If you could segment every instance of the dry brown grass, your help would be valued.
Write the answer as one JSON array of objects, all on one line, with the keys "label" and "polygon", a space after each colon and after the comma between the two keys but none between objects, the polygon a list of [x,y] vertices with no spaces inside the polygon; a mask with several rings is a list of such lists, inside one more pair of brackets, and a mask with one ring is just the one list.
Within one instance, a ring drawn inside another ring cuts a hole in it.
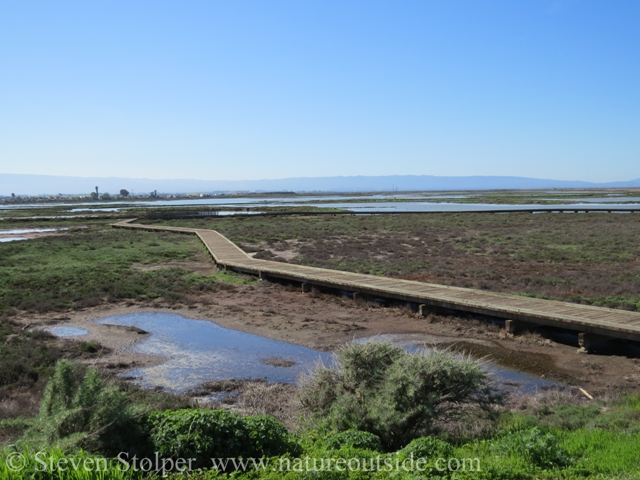
[{"label": "dry brown grass", "polygon": [[237,400],[236,406],[248,415],[256,415],[260,414],[271,415],[286,425],[289,430],[293,430],[297,426],[303,411],[297,393],[298,389],[295,385],[289,384],[275,383],[269,384],[262,382],[252,382],[243,386]]},{"label": "dry brown grass", "polygon": [[267,365],[276,367],[287,368],[296,365],[296,361],[289,360],[279,357],[271,357],[262,360],[261,362]]},{"label": "dry brown grass", "polygon": [[[246,416],[263,415],[271,415],[286,425],[289,430],[293,430],[298,426],[302,411],[302,406],[298,399],[298,388],[295,384],[269,383],[261,379],[252,380],[237,379],[207,382],[184,395],[191,397],[190,403],[191,407],[231,410]],[[217,400],[212,400],[205,398],[218,393],[224,393],[229,394]]]},{"label": "dry brown grass", "polygon": [[586,398],[575,388],[557,389],[541,390],[531,394],[523,394],[516,391],[510,393],[506,398],[505,409],[511,411],[539,410],[542,406],[549,407],[554,407],[565,404],[581,404],[585,402]]},{"label": "dry brown grass", "polygon": [[9,418],[24,417],[30,417],[34,415],[38,412],[40,399],[46,383],[40,381],[39,384],[35,385],[30,388],[26,387],[3,393],[3,397],[0,400],[0,420]]}]

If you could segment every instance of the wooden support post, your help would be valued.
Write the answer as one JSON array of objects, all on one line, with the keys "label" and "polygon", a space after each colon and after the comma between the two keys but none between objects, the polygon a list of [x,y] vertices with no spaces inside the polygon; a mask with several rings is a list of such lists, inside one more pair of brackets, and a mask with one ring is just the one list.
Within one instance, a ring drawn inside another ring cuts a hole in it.
[{"label": "wooden support post", "polygon": [[258,272],[258,277],[260,281],[264,281],[262,280],[266,279],[266,275],[261,271]]},{"label": "wooden support post", "polygon": [[578,341],[580,348],[578,349],[578,353],[589,353],[593,344],[611,339],[612,337],[589,333],[579,333],[578,337]]},{"label": "wooden support post", "polygon": [[357,300],[359,296],[358,292],[353,292],[352,297],[355,302]]},{"label": "wooden support post", "polygon": [[590,336],[586,333],[579,333],[578,338],[578,343],[580,348],[578,349],[578,353],[588,353],[592,343]]},{"label": "wooden support post", "polygon": [[301,283],[301,289],[302,293],[306,293],[311,291],[311,287],[306,283]]},{"label": "wooden support post", "polygon": [[505,321],[505,328],[508,334],[516,334],[532,326],[525,322],[520,321],[516,320],[510,320],[510,319]]},{"label": "wooden support post", "polygon": [[430,323],[433,321],[433,317],[431,315],[432,312],[430,311],[429,306],[424,304],[420,304],[418,310],[420,316],[425,317],[426,317],[426,323]]}]

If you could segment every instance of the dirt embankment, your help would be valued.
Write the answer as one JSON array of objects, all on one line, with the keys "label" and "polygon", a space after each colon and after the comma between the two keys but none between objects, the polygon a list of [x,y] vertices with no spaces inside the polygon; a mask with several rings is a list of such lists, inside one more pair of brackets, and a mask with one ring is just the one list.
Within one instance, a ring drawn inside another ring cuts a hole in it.
[{"label": "dirt embankment", "polygon": [[81,361],[112,372],[154,364],[163,360],[132,353],[130,347],[147,335],[134,328],[95,324],[97,318],[146,311],[168,311],[192,318],[214,321],[221,326],[327,351],[332,350],[353,339],[387,334],[402,335],[411,340],[466,351],[507,367],[584,388],[593,393],[620,388],[638,388],[640,377],[640,348],[631,343],[604,344],[591,355],[578,354],[575,334],[554,334],[545,330],[514,336],[507,335],[499,325],[471,318],[433,314],[425,318],[404,307],[384,307],[375,303],[316,292],[301,293],[298,288],[263,282],[257,285],[234,285],[222,290],[200,294],[190,305],[171,305],[160,302],[131,302],[99,306],[63,314],[21,314],[14,319],[34,330],[54,325],[72,325],[90,330],[88,336],[78,337],[77,341],[98,343],[106,347],[105,354]]}]

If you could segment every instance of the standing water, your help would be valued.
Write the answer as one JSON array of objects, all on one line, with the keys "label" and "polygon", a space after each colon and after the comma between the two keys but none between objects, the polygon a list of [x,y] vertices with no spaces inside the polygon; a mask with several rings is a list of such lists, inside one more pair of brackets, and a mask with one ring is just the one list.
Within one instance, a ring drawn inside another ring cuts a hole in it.
[{"label": "standing water", "polygon": [[[137,327],[151,333],[149,337],[133,346],[133,351],[142,354],[165,357],[167,361],[159,365],[127,371],[124,375],[134,378],[135,382],[145,388],[161,387],[169,391],[182,392],[192,389],[206,382],[233,379],[265,379],[270,382],[294,383],[299,376],[312,370],[318,361],[331,366],[334,358],[332,354],[221,327],[213,322],[190,319],[177,314],[157,313],[138,313],[104,318],[96,323]],[[524,392],[530,392],[540,388],[557,386],[557,384],[532,376],[491,365],[487,368],[493,372],[495,381],[504,387],[516,388]],[[369,341],[391,341],[410,351],[418,352],[424,349],[413,343],[403,342],[391,335],[382,335],[376,337],[357,340],[358,343]]]},{"label": "standing water", "polygon": [[[319,360],[329,364],[331,354],[238,331],[227,329],[209,321],[189,319],[177,314],[153,313],[139,313],[103,318],[96,323],[137,327],[151,333],[151,336],[135,345],[132,351],[143,354],[167,357],[167,361],[159,365],[128,371],[125,375],[135,378],[136,383],[146,388],[161,387],[172,392],[183,392],[208,381],[234,379],[265,379],[270,382],[294,383],[299,375],[309,372]],[[267,363],[287,365],[278,367]]]}]

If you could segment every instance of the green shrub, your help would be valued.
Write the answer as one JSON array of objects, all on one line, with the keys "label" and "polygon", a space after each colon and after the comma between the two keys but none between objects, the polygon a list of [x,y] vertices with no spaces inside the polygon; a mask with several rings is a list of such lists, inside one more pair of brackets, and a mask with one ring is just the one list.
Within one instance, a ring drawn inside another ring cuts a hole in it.
[{"label": "green shrub", "polygon": [[541,412],[546,413],[541,420],[542,424],[548,427],[559,428],[565,430],[574,430],[583,427],[594,420],[600,413],[600,406],[596,404],[583,405],[563,404],[553,409],[549,408],[549,412]]},{"label": "green shrub", "polygon": [[326,441],[326,446],[332,449],[337,450],[345,446],[350,446],[359,449],[365,449],[375,451],[381,451],[382,447],[379,436],[367,432],[351,429],[349,430],[331,435]]},{"label": "green shrub", "polygon": [[128,405],[126,395],[116,387],[107,386],[94,369],[89,369],[82,377],[81,368],[66,360],[61,360],[57,362],[53,377],[47,385],[40,406],[39,414],[33,419],[27,421],[29,426],[19,443],[34,448],[59,447],[69,449],[81,446],[93,449],[123,451],[124,447],[139,439],[140,435],[137,431],[139,424],[135,419],[135,409]]},{"label": "green shrub", "polygon": [[49,341],[49,337],[39,333],[23,332],[16,326],[9,324],[8,319],[0,317],[1,325],[0,342],[2,346],[0,350],[0,389],[6,390],[8,388],[31,387],[38,383],[42,378],[46,378],[52,375],[56,363],[62,356],[62,349]]},{"label": "green shrub", "polygon": [[86,342],[82,344],[82,350],[89,353],[93,353],[98,352],[99,348],[96,344],[88,342]]},{"label": "green shrub", "polygon": [[281,455],[292,449],[285,427],[275,419],[264,416],[242,418],[238,414],[222,410],[183,409],[176,411],[155,412],[148,417],[152,426],[151,439],[157,452],[163,457],[193,458],[195,467],[211,467],[211,458],[242,458]]},{"label": "green shrub", "polygon": [[535,427],[528,430],[510,433],[504,436],[490,447],[494,452],[501,453],[523,458],[540,468],[552,468],[568,466],[571,462],[571,458],[567,451],[560,447],[557,437],[550,433],[542,431],[539,427]]},{"label": "green shrub", "polygon": [[265,415],[258,415],[251,417],[245,417],[243,421],[248,432],[251,448],[258,456],[275,456],[292,450],[294,446],[290,440],[285,426],[275,418]]},{"label": "green shrub", "polygon": [[436,429],[436,422],[450,420],[472,407],[488,409],[500,399],[490,382],[488,374],[477,362],[440,351],[422,354],[412,354],[395,345],[388,343],[351,344],[337,353],[338,364],[336,368],[319,367],[303,386],[300,394],[303,405],[310,411],[313,422],[329,430],[338,432],[353,429],[370,432],[380,437],[383,447],[389,450],[397,450],[416,438],[427,435]]},{"label": "green shrub", "polygon": [[446,442],[433,437],[422,437],[413,440],[399,452],[403,453],[407,458],[413,454],[413,458],[425,458],[429,459],[444,458],[449,458],[453,453],[453,446]]}]

